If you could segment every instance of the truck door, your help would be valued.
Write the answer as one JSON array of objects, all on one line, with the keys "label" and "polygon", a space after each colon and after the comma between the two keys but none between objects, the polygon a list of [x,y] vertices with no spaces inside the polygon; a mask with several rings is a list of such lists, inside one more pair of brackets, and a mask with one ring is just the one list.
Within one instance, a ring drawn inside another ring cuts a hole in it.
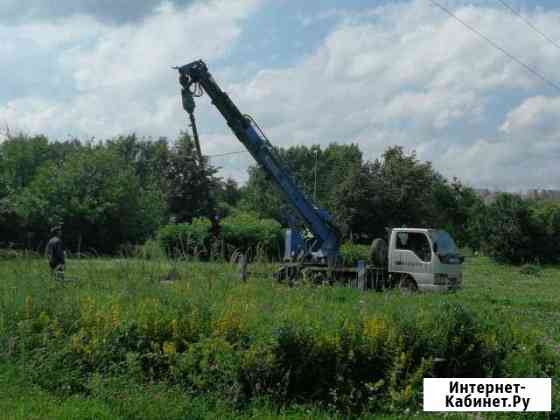
[{"label": "truck door", "polygon": [[395,247],[391,251],[393,254],[391,261],[390,271],[398,273],[408,273],[412,275],[418,284],[432,283],[432,253],[431,244],[426,234],[421,232],[413,232],[401,231],[395,233]]}]

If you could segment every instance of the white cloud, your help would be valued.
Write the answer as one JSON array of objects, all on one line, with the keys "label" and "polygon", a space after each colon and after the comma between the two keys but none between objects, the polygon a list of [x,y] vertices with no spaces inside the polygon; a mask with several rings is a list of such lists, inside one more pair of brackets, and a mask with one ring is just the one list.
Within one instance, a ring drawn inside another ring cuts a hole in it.
[{"label": "white cloud", "polygon": [[14,33],[16,39],[30,41],[40,48],[47,49],[52,49],[84,41],[98,36],[109,28],[91,17],[83,15],[77,15],[69,19],[58,19],[52,22],[36,22],[18,25],[15,29],[9,26],[3,25],[0,30],[9,38],[8,33]]},{"label": "white cloud", "polygon": [[[181,8],[165,2],[144,20],[119,26],[106,24],[85,16],[68,17],[52,23],[36,23],[10,28],[0,28],[0,35],[6,35],[10,46],[24,41],[52,53],[64,80],[74,91],[62,98],[52,98],[39,91],[6,102],[0,109],[0,121],[7,121],[13,128],[57,136],[106,137],[132,131],[151,136],[173,135],[185,127],[185,117],[181,109],[177,81],[169,66],[204,57],[217,79],[243,111],[253,115],[275,144],[283,146],[298,144],[327,144],[333,141],[359,143],[369,159],[377,157],[388,145],[399,144],[417,150],[420,158],[429,160],[447,176],[456,176],[476,186],[508,188],[560,186],[554,159],[560,153],[554,141],[560,133],[556,116],[560,110],[560,99],[550,97],[551,88],[425,0],[395,3],[355,13],[337,9],[323,11],[313,18],[301,17],[301,23],[310,25],[325,18],[339,21],[316,50],[290,67],[258,70],[241,82],[231,83],[232,74],[247,74],[248,64],[239,69],[227,59],[259,1],[237,1],[215,0]],[[456,8],[456,14],[552,80],[560,80],[560,51],[542,40],[508,12],[482,1]],[[203,148],[211,155],[243,149],[204,97],[197,105]],[[560,39],[560,12],[535,9],[526,16],[553,39]],[[245,154],[214,159],[214,163],[224,166],[224,173],[243,179],[251,157]],[[0,64],[7,53],[0,49]],[[42,75],[44,81],[56,75]],[[251,69],[261,65],[252,63]]]},{"label": "white cloud", "polygon": [[[262,70],[248,82],[235,86],[234,95],[267,128],[273,142],[284,144],[326,144],[331,141],[358,142],[370,158],[376,158],[388,145],[397,144],[417,150],[421,158],[433,161],[436,168],[448,176],[456,176],[476,186],[496,186],[508,188],[560,185],[553,177],[555,163],[545,154],[531,156],[530,164],[543,169],[527,176],[527,144],[503,138],[503,131],[515,122],[520,124],[531,115],[542,114],[542,106],[532,102],[512,111],[520,97],[529,97],[551,89],[521,67],[426,1],[419,0],[375,8],[368,13],[374,20],[348,16],[332,31],[318,50],[295,66],[279,70]],[[461,7],[455,12],[464,20],[549,77],[560,81],[560,69],[557,64],[560,54],[536,36],[532,37],[526,28],[503,10],[481,5]],[[536,11],[528,17],[553,37],[560,37],[559,13]],[[536,135],[546,135],[542,129]]]},{"label": "white cloud", "polygon": [[232,178],[240,182],[245,182],[248,178],[247,168],[254,163],[253,158],[237,140],[231,133],[221,134],[210,134],[206,133],[203,137],[203,141],[201,145],[202,153],[210,156],[210,163],[216,167],[220,168],[220,175],[224,178]]},{"label": "white cloud", "polygon": [[52,136],[107,137],[134,131],[142,135],[174,135],[184,128],[184,116],[180,107],[178,78],[171,69],[171,65],[180,65],[203,56],[210,61],[225,56],[240,35],[243,21],[258,6],[258,0],[241,0],[237,1],[216,0],[207,2],[198,2],[184,8],[179,8],[168,2],[164,2],[142,21],[118,26],[101,23],[90,17],[74,16],[59,19],[54,23],[37,22],[3,29],[14,41],[31,43],[43,53],[52,53],[59,74],[35,74],[47,86],[52,84],[52,79],[64,75],[64,88],[67,99],[52,98],[38,92],[11,100],[0,108],[0,121],[5,120],[19,130],[46,133]]},{"label": "white cloud", "polygon": [[140,25],[130,24],[116,27],[104,34],[98,41],[93,49],[83,49],[72,56],[67,64],[75,66],[74,77],[79,88],[89,89],[106,85],[109,75],[111,85],[120,84],[144,84],[168,78],[170,65],[183,63],[203,56],[210,60],[223,55],[241,32],[239,21],[251,11],[256,2],[252,1],[231,2],[222,0],[206,3],[198,3],[186,9],[178,9],[170,3],[164,3]]},{"label": "white cloud", "polygon": [[528,98],[517,107],[509,112],[506,119],[499,129],[508,135],[527,136],[533,136],[542,139],[546,139],[550,138],[559,139],[560,131],[560,121],[558,117],[560,114],[560,97],[554,97],[537,96]]},{"label": "white cloud", "polygon": [[302,26],[307,27],[315,24],[322,21],[335,18],[344,18],[351,17],[352,13],[344,9],[336,8],[332,8],[330,9],[324,10],[314,15],[301,15],[297,17]]}]

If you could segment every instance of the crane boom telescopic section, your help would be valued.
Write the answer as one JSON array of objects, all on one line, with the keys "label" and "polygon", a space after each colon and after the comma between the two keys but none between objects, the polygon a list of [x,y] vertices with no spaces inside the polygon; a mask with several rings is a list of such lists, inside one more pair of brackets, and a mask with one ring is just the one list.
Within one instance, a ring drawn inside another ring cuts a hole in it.
[{"label": "crane boom telescopic section", "polygon": [[319,258],[334,258],[338,255],[339,241],[338,231],[331,221],[329,215],[325,210],[315,207],[300,189],[296,185],[285,168],[280,163],[276,157],[272,146],[258,127],[252,121],[250,117],[243,115],[226,93],[222,91],[209,72],[205,63],[200,60],[177,68],[180,75],[179,79],[183,89],[183,95],[200,96],[201,92],[197,91],[198,86],[202,88],[208,95],[238,139],[281,190],[291,205],[295,208],[307,227],[314,235],[316,242],[313,248],[313,254]]}]

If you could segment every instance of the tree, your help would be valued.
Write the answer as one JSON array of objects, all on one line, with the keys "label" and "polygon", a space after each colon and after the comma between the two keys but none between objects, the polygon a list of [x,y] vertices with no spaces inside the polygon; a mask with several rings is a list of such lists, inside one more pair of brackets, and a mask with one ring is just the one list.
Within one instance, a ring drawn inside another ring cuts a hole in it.
[{"label": "tree", "polygon": [[90,141],[82,142],[77,139],[70,139],[72,140],[60,141],[49,141],[49,159],[57,162],[61,162],[65,160],[67,156],[71,155],[74,153],[78,152],[88,145],[87,144],[92,142]]},{"label": "tree", "polygon": [[529,210],[531,225],[531,235],[532,243],[531,248],[536,257],[543,262],[558,262],[560,259],[560,242],[558,238],[560,234],[560,203],[552,201],[531,200],[529,203]]},{"label": "tree", "polygon": [[0,176],[4,185],[4,189],[11,193],[22,189],[30,183],[39,167],[44,163],[53,158],[53,154],[49,146],[48,139],[44,136],[28,136],[21,134],[16,136],[10,137],[0,145]]},{"label": "tree", "polygon": [[471,209],[481,202],[473,190],[463,185],[455,178],[451,183],[431,167],[430,162],[419,162],[414,151],[407,155],[402,147],[388,147],[381,159],[364,163],[361,168],[352,172],[341,182],[337,183],[332,195],[336,203],[335,212],[337,220],[347,233],[351,232],[368,240],[375,237],[385,237],[385,227],[395,227],[406,226],[442,228],[448,230],[462,245],[468,241],[467,225],[470,221]]},{"label": "tree", "polygon": [[483,244],[484,249],[489,255],[497,260],[507,262],[514,263],[525,262],[534,259],[536,255],[532,247],[532,230],[529,206],[527,201],[518,196],[510,194],[503,193],[498,195],[495,201],[488,206],[485,216],[485,224]]},{"label": "tree", "polygon": [[388,204],[385,199],[379,161],[373,163],[367,162],[359,168],[355,168],[343,181],[335,186],[333,190],[335,214],[335,219],[345,236],[352,234],[365,235],[367,239],[385,236],[385,229],[387,222]]},{"label": "tree", "polygon": [[126,136],[120,136],[116,138],[108,140],[105,144],[107,148],[113,150],[127,162],[134,167],[135,172],[142,186],[156,186],[161,189],[164,187],[162,174],[163,174],[167,166],[170,153],[168,140],[164,137],[160,137],[158,140],[154,141],[150,139],[139,139],[134,133]]},{"label": "tree", "polygon": [[435,207],[435,222],[434,226],[447,230],[453,237],[460,246],[469,246],[474,249],[480,249],[481,241],[480,232],[476,231],[476,221],[480,214],[484,212],[484,205],[481,199],[472,188],[465,186],[455,177],[451,182],[443,179],[435,183],[433,190],[433,196]]},{"label": "tree", "polygon": [[24,244],[28,242],[28,236],[24,234],[22,221],[18,216],[15,209],[15,200],[20,191],[32,181],[39,167],[53,157],[47,139],[43,136],[27,136],[22,133],[15,136],[9,135],[7,140],[0,144],[0,237],[2,242]]},{"label": "tree", "polygon": [[488,209],[485,203],[481,199],[473,204],[468,211],[468,221],[465,228],[466,241],[465,245],[476,251],[483,250],[484,246],[486,232],[487,220],[488,220],[487,215]]},{"label": "tree", "polygon": [[212,192],[212,199],[218,215],[222,218],[228,216],[234,212],[241,199],[241,190],[235,180],[229,178],[225,181],[218,179],[215,185],[215,188]]},{"label": "tree", "polygon": [[391,147],[385,151],[381,159],[366,163],[358,170],[352,173],[336,187],[334,193],[337,217],[351,232],[365,235],[368,240],[374,237],[385,236],[385,227],[415,226],[420,227],[430,227],[434,223],[436,215],[433,197],[433,192],[436,185],[442,185],[444,181],[442,177],[433,170],[429,162],[419,162],[414,152],[409,155],[405,154],[402,147]]},{"label": "tree", "polygon": [[433,170],[430,162],[419,162],[414,151],[407,156],[401,146],[389,147],[384,153],[382,160],[379,165],[380,174],[383,189],[381,193],[385,201],[387,211],[386,218],[388,226],[395,227],[404,226],[430,227],[434,224],[436,215],[433,197],[434,186],[443,182],[443,177]]},{"label": "tree", "polygon": [[[317,154],[317,203],[330,211],[345,234],[349,234],[369,240],[373,237],[385,236],[385,227],[413,226],[422,227],[436,227],[449,230],[463,245],[468,239],[466,231],[472,207],[480,201],[473,190],[461,184],[458,180],[448,181],[432,167],[430,162],[422,162],[417,159],[415,152],[405,153],[403,148],[398,146],[388,148],[380,159],[370,162],[362,162],[362,155],[357,145],[332,145],[322,151],[317,145],[310,148],[299,146],[277,152],[301,189],[311,198],[314,194],[314,174],[315,158]],[[251,167],[248,185],[243,189],[242,207],[255,211],[262,217],[271,217],[288,225],[288,216],[293,210],[261,168]]]},{"label": "tree", "polygon": [[[344,180],[349,174],[361,166],[362,162],[362,154],[357,145],[341,145],[334,143],[323,149],[317,145],[309,147],[305,146],[297,146],[286,149],[274,149],[277,156],[298,186],[307,196],[318,205],[332,212],[334,211],[336,202],[332,194],[334,187]],[[262,218],[274,218],[286,226],[294,212],[292,207],[273,181],[269,179],[263,169],[258,166],[252,166],[249,170],[249,179],[242,193],[241,206],[247,210],[254,211]],[[316,200],[313,200],[315,187],[315,161],[317,165],[317,181]]]},{"label": "tree", "polygon": [[236,206],[241,198],[241,193],[238,184],[234,179],[228,178],[225,182],[220,180],[218,187],[217,198],[221,201],[231,206]]},{"label": "tree", "polygon": [[161,222],[163,202],[157,191],[143,190],[133,168],[114,152],[101,146],[90,145],[82,150],[74,153],[61,163],[51,161],[42,166],[29,186],[24,189],[17,199],[17,212],[26,222],[28,228],[44,238],[53,224],[62,223],[69,248],[94,249],[99,252],[114,253],[122,243],[143,241]]},{"label": "tree", "polygon": [[218,180],[215,176],[217,170],[209,164],[205,158],[199,159],[193,140],[186,134],[182,134],[169,153],[165,175],[165,192],[167,197],[169,210],[174,217],[176,222],[187,223],[191,222],[193,218],[210,216],[215,209],[212,193],[217,187]]}]

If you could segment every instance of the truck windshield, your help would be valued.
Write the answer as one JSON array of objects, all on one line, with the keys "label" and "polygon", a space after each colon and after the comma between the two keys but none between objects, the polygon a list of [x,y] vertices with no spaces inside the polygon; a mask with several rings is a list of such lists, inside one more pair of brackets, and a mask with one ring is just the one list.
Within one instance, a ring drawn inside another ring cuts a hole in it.
[{"label": "truck windshield", "polygon": [[440,255],[458,255],[458,250],[456,244],[452,238],[447,232],[442,230],[437,230],[432,238],[435,244],[437,244],[437,253]]}]

